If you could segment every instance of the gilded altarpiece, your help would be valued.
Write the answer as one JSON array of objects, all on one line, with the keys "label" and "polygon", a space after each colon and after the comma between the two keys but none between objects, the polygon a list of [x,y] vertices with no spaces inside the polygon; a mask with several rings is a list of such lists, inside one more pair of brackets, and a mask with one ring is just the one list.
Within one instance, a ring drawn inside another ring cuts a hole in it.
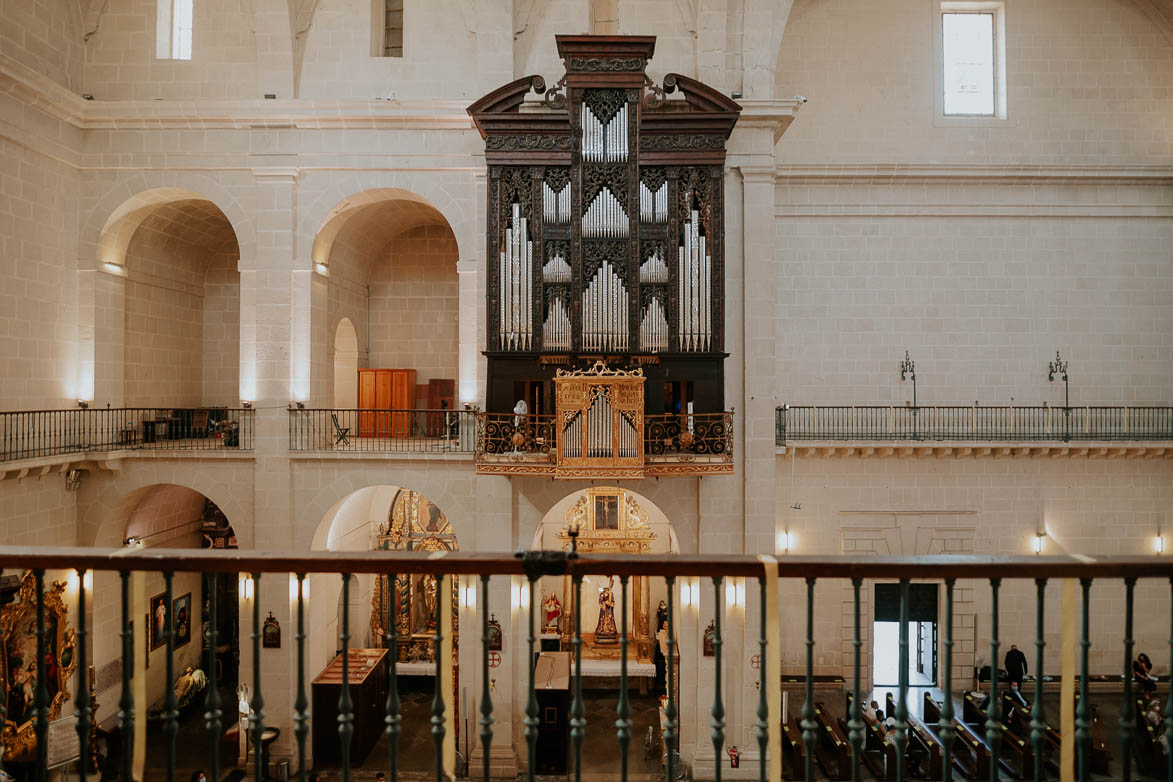
[{"label": "gilded altarpiece", "polygon": [[[613,488],[588,488],[566,513],[565,524],[557,536],[564,550],[569,550],[573,539],[577,551],[584,553],[628,554],[636,556],[651,553],[657,535],[650,527],[648,514],[627,491]],[[652,662],[654,636],[649,615],[651,600],[651,585],[649,576],[632,576],[630,582],[631,624],[629,628],[638,662]],[[584,656],[605,659],[618,659],[622,652],[616,640],[597,638],[593,628],[583,627]],[[571,577],[563,576],[562,603],[566,608],[562,625],[562,644],[569,644],[573,634],[574,593]],[[619,582],[615,578],[595,599],[613,600],[612,611],[621,607]]]},{"label": "gilded altarpiece", "polygon": [[[397,634],[395,654],[398,662],[430,662],[435,660],[434,642],[437,600],[442,598],[438,592],[438,581],[434,576],[422,574],[400,574],[390,583],[386,575],[377,575],[372,600],[371,627],[374,645],[382,649],[387,629],[394,620]],[[417,492],[401,489],[392,503],[387,524],[379,529],[376,539],[376,550],[431,552],[459,550],[458,541],[446,517],[439,508]],[[452,586],[446,598],[452,601],[452,622],[453,652],[455,658],[458,638],[457,611],[458,592],[455,579],[449,579]]]}]

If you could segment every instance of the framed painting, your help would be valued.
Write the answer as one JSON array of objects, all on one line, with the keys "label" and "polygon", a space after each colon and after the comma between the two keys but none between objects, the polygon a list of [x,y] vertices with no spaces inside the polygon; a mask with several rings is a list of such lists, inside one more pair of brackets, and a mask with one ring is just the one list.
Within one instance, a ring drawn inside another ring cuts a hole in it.
[{"label": "framed painting", "polygon": [[173,600],[174,631],[175,635],[173,646],[177,648],[186,644],[191,640],[191,608],[192,596],[189,592]]},{"label": "framed painting", "polygon": [[37,665],[36,581],[31,571],[26,571],[14,600],[0,611],[0,679],[3,683],[4,719],[0,737],[3,747],[3,761],[13,763],[34,762],[37,756],[37,740],[34,728],[39,669],[43,667],[48,705],[48,720],[53,721],[60,717],[63,705],[69,699],[68,684],[76,666],[74,630],[67,628],[67,609],[63,600],[66,583],[58,580],[44,593],[45,637],[45,655],[41,666]]},{"label": "framed painting", "polygon": [[149,605],[149,641],[148,648],[152,651],[166,644],[167,615],[168,609],[165,593],[161,593],[150,598]]}]

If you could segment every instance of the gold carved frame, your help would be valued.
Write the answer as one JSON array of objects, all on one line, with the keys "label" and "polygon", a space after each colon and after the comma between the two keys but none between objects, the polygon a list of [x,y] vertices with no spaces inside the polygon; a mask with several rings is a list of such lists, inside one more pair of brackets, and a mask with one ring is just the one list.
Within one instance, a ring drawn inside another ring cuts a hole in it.
[{"label": "gold carved frame", "polygon": [[[627,370],[608,368],[604,362],[598,361],[586,370],[557,370],[555,379],[556,435],[556,454],[555,477],[566,478],[590,477],[602,474],[621,477],[642,477],[644,465],[644,385],[646,380],[641,369]],[[601,397],[609,406],[611,414],[609,421],[592,421],[590,414],[593,405]],[[601,442],[609,442],[612,447],[611,454],[591,456],[589,452]],[[566,445],[571,437],[580,438],[577,456],[569,456]],[[608,427],[610,432],[591,431],[594,425]],[[623,453],[622,443],[628,443],[627,454]]]},{"label": "gold carved frame", "polygon": [[[34,762],[37,756],[37,748],[35,699],[29,700],[28,693],[37,691],[36,666],[36,581],[32,571],[25,571],[14,600],[0,610],[0,684],[6,710],[2,729],[3,761],[13,763]],[[67,628],[67,608],[64,601],[65,582],[55,581],[44,594],[44,613],[46,625],[46,661],[48,704],[47,719],[52,722],[60,717],[63,705],[69,698],[68,683],[76,668],[75,630]],[[19,721],[12,720],[14,698],[22,699]]]}]

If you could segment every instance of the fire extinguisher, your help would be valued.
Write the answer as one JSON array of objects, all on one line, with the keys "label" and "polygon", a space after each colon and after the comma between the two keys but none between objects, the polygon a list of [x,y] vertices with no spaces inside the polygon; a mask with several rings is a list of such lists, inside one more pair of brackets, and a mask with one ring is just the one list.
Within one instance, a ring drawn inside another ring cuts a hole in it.
[{"label": "fire extinguisher", "polygon": [[729,752],[731,768],[739,768],[740,754],[736,744],[727,751]]}]

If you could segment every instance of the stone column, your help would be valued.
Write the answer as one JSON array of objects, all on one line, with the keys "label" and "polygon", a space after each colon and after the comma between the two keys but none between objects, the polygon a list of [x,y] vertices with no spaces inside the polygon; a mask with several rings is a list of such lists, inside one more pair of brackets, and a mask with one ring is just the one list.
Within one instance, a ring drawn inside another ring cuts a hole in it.
[{"label": "stone column", "polygon": [[458,384],[457,405],[482,405],[485,398],[482,375],[478,370],[481,343],[478,338],[481,307],[483,299],[479,270],[481,262],[475,258],[457,262],[458,286]]}]

